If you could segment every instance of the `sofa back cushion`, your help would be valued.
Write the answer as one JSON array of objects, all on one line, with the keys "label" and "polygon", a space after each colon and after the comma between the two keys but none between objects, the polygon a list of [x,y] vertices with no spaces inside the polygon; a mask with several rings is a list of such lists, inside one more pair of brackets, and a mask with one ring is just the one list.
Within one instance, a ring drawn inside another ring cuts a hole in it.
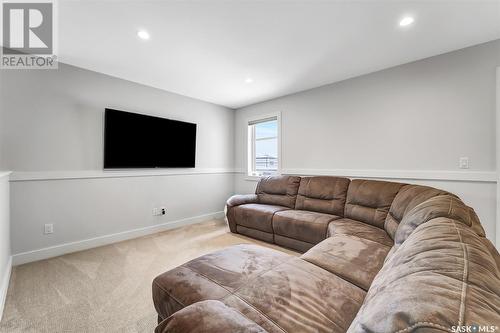
[{"label": "sofa back cushion", "polygon": [[348,178],[324,176],[320,176],[316,177],[305,177],[301,178],[300,184],[297,197],[295,209],[300,210],[304,210],[343,216],[347,193],[347,191],[350,181]]},{"label": "sofa back cushion", "polygon": [[300,177],[294,176],[270,176],[261,178],[256,189],[256,194],[258,198],[258,203],[262,204],[277,205],[287,207],[293,209],[295,206],[296,198],[300,181]]},{"label": "sofa back cushion", "polygon": [[394,199],[390,208],[383,227],[393,240],[394,239],[397,228],[406,213],[408,212],[416,206],[430,198],[441,195],[452,195],[445,191],[426,186],[423,186],[410,184],[402,187]]},{"label": "sofa back cushion", "polygon": [[390,207],[397,193],[404,184],[391,182],[355,179],[350,182],[347,194],[344,216],[348,218],[364,222],[376,226],[380,228],[384,228],[384,223]]},{"label": "sofa back cushion", "polygon": [[465,225],[469,227],[480,236],[484,237],[485,233],[480,223],[479,219],[474,210],[463,203],[460,199],[453,195],[441,195],[429,199],[421,203],[405,214],[396,231],[394,239],[396,247],[400,245],[421,225],[429,221],[439,217],[448,218]]},{"label": "sofa back cushion", "polygon": [[487,239],[480,236],[462,222],[444,217],[440,217],[431,220],[417,228],[386,262],[373,281],[362,306],[348,331],[349,333],[370,332],[439,332],[452,331],[453,326],[472,325],[476,324],[483,326],[498,325],[498,309],[500,309],[500,269],[495,259],[499,254]]}]

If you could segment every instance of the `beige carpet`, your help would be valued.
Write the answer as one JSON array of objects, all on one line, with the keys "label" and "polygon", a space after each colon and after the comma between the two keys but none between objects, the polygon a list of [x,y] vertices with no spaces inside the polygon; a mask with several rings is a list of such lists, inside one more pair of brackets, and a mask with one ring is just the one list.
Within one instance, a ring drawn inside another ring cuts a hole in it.
[{"label": "beige carpet", "polygon": [[231,234],[223,221],[216,220],[200,224],[188,226],[106,246],[66,255],[59,257],[19,266],[13,268],[4,314],[0,327],[1,332],[153,332],[156,322],[156,315],[151,296],[151,283],[153,278],[163,272],[199,256],[234,244],[247,243],[256,243],[293,254],[293,252],[239,235]]}]

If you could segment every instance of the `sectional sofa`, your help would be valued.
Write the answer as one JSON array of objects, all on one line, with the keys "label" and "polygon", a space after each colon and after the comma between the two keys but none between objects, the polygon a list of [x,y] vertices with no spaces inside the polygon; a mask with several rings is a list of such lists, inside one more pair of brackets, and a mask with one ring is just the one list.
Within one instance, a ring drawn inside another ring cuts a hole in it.
[{"label": "sectional sofa", "polygon": [[429,332],[500,332],[500,255],[488,240],[476,214],[455,195],[429,187],[407,184],[336,177],[310,177],[278,176],[261,179],[254,195],[237,195],[227,200],[227,219],[230,231],[305,252],[299,257],[255,245],[237,245],[200,257],[155,278],[153,282],[153,298],[159,322],[156,332],[271,332],[378,332],[382,333]]}]

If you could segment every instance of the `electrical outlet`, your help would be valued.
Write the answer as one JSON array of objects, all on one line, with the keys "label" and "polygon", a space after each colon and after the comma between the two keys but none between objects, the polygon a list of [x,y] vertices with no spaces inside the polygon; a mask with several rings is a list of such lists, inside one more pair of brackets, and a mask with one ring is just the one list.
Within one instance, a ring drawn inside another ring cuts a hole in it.
[{"label": "electrical outlet", "polygon": [[44,234],[52,234],[54,232],[54,228],[53,224],[45,224],[44,227]]},{"label": "electrical outlet", "polygon": [[165,207],[161,207],[159,208],[153,208],[152,211],[152,215],[155,216],[161,216],[166,215],[166,209]]},{"label": "electrical outlet", "polygon": [[459,168],[462,169],[469,169],[470,165],[469,167],[469,158],[467,157],[460,157],[459,162]]}]

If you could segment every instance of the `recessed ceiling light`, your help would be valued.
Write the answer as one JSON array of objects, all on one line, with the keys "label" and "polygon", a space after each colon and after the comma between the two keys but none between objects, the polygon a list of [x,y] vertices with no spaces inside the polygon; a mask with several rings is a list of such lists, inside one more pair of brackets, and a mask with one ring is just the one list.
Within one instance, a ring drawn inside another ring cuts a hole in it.
[{"label": "recessed ceiling light", "polygon": [[141,30],[137,32],[138,37],[144,40],[148,40],[150,39],[150,35],[147,31],[143,30]]},{"label": "recessed ceiling light", "polygon": [[410,25],[414,22],[414,18],[409,16],[406,17],[405,17],[400,21],[399,25],[403,27],[406,26]]},{"label": "recessed ceiling light", "polygon": [[245,83],[252,83],[253,81],[253,79],[249,77],[245,79]]}]

